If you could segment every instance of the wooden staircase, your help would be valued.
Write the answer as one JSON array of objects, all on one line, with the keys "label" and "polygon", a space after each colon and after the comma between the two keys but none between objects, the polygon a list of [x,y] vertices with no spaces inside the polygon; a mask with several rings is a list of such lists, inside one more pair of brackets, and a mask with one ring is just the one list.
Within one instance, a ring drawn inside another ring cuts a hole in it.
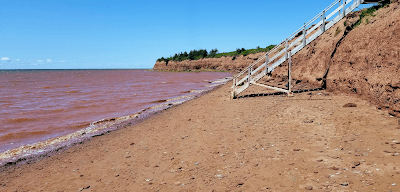
[{"label": "wooden staircase", "polygon": [[[239,73],[234,76],[231,97],[234,98],[252,85],[259,85],[270,88],[269,86],[257,83],[257,81],[261,79],[269,73],[270,73],[277,67],[287,60],[290,56],[295,54],[305,47],[323,33],[330,28],[360,5],[367,3],[377,3],[381,1],[365,0],[335,0],[333,3],[312,19],[306,23],[299,29],[275,47]],[[280,90],[283,91],[290,93],[290,90]]]}]

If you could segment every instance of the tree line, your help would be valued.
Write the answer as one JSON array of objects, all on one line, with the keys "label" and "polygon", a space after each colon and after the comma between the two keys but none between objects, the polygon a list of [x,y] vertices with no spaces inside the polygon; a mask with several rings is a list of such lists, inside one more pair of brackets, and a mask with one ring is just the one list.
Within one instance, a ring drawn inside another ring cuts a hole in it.
[{"label": "tree line", "polygon": [[167,65],[169,61],[175,61],[192,60],[196,60],[204,58],[219,58],[223,56],[230,56],[234,57],[239,55],[243,55],[245,56],[249,54],[252,54],[260,52],[266,52],[270,50],[275,47],[275,45],[271,45],[264,48],[260,48],[259,46],[255,49],[249,49],[247,50],[243,48],[239,49],[239,48],[235,50],[237,51],[219,53],[218,49],[215,48],[208,52],[206,49],[195,50],[191,50],[188,54],[186,51],[182,53],[177,53],[173,56],[168,57],[166,58],[162,57],[156,60],[159,62],[164,61],[165,61]]}]

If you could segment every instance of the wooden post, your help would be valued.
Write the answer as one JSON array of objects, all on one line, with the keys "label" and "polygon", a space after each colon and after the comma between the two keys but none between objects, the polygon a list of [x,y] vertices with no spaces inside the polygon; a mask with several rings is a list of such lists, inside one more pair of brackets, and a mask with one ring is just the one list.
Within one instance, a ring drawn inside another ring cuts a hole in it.
[{"label": "wooden post", "polygon": [[303,33],[303,49],[306,45],[306,23],[304,24]]},{"label": "wooden post", "polygon": [[232,91],[230,97],[230,99],[234,99],[235,98],[236,86],[236,78],[233,78],[233,86]]},{"label": "wooden post", "polygon": [[285,50],[285,60],[289,59],[288,58],[288,39],[286,39]]},{"label": "wooden post", "polygon": [[346,4],[346,0],[343,0],[343,6],[342,10],[343,8],[342,13],[344,18],[346,14],[345,12],[346,8],[345,10]]},{"label": "wooden post", "polygon": [[265,75],[269,74],[268,73],[268,67],[269,59],[269,55],[267,52],[266,57],[265,66],[266,64],[265,69]]},{"label": "wooden post", "polygon": [[248,84],[250,87],[251,76],[252,68],[249,68],[248,72],[249,70],[248,75]]},{"label": "wooden post", "polygon": [[291,52],[289,52],[288,55],[289,56],[288,63],[288,89],[289,93],[288,91],[288,96],[293,96],[293,94],[291,90],[292,83],[291,68],[292,63],[291,56]]},{"label": "wooden post", "polygon": [[321,21],[322,19],[322,24],[321,28],[322,32],[325,32],[325,18],[326,20],[325,15],[325,11],[326,13],[325,9],[322,14],[322,16]]}]

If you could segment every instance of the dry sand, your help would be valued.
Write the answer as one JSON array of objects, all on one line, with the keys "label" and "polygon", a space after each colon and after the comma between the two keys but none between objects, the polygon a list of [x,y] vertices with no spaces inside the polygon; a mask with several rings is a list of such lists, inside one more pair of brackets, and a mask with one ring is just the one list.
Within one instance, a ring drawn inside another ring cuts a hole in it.
[{"label": "dry sand", "polygon": [[[233,100],[229,100],[230,82],[206,95],[164,111],[133,126],[121,129],[90,140],[35,163],[12,167],[0,172],[0,191],[306,191],[310,189],[316,191],[398,191],[400,186],[400,121],[371,105],[367,101],[346,95],[321,91],[296,94],[292,97],[280,96],[256,97]],[[342,107],[348,103],[354,103],[357,107]]]}]

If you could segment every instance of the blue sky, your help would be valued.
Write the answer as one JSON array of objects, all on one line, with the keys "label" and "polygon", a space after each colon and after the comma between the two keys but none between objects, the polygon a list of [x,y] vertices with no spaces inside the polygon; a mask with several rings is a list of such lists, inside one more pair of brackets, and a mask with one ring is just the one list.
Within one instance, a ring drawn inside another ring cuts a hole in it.
[{"label": "blue sky", "polygon": [[270,1],[264,0],[247,1],[205,0],[201,1],[175,0],[132,0],[128,1],[80,0],[0,0],[0,69],[60,69],[93,68],[152,68],[156,60],[161,57],[168,57],[176,53],[198,49],[205,49],[210,50],[216,48],[221,52],[228,52],[241,48],[250,49],[258,46],[263,47],[279,43],[322,10],[331,4],[334,0],[283,1]]}]

